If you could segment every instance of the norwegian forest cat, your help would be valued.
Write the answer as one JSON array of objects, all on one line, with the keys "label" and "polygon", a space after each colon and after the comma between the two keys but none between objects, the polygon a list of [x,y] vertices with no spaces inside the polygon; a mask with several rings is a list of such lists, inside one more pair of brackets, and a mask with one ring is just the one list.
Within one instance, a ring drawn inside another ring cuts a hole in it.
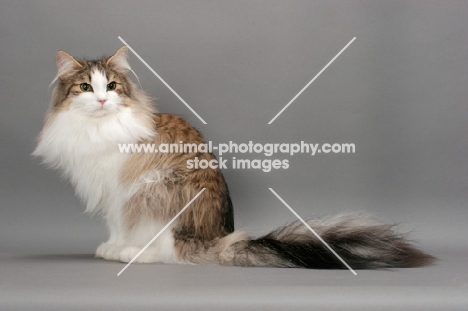
[{"label": "norwegian forest cat", "polygon": [[[44,163],[61,170],[74,186],[77,194],[87,204],[86,211],[101,214],[106,220],[110,235],[109,240],[97,247],[96,256],[109,260],[128,262],[202,189],[207,188],[174,223],[168,228],[137,258],[135,262],[193,263],[250,266],[325,268],[346,268],[300,221],[287,225],[257,239],[249,237],[245,232],[234,231],[233,210],[227,186],[220,169],[187,169],[187,160],[196,158],[210,160],[215,157],[209,153],[120,153],[118,143],[204,143],[204,139],[196,129],[179,116],[156,112],[149,97],[127,77],[130,67],[127,61],[127,47],[122,47],[112,56],[92,61],[75,59],[63,51],[56,53],[57,81],[43,129],[39,136],[34,155],[42,157]],[[354,269],[422,266],[431,262],[433,258],[416,249],[399,234],[394,232],[391,225],[382,224],[362,216],[340,215],[323,220],[307,220],[310,226]]]}]

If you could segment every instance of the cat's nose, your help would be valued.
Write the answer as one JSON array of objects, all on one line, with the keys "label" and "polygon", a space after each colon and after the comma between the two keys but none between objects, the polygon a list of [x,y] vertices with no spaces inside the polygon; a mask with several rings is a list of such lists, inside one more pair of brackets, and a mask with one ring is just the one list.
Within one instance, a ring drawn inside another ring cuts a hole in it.
[{"label": "cat's nose", "polygon": [[98,99],[98,102],[102,104],[100,105],[104,105],[106,101],[106,99]]}]

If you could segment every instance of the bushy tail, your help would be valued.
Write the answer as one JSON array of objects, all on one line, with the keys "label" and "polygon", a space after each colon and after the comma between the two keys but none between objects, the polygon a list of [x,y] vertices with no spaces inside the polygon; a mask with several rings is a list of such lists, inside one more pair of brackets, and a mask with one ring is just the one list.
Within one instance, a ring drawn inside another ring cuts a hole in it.
[{"label": "bushy tail", "polygon": [[[298,221],[280,228],[260,238],[252,239],[242,232],[235,232],[221,239],[212,242],[210,246],[196,247],[191,246],[191,250],[197,249],[185,258],[189,261],[199,263],[215,263],[236,266],[291,267],[326,269],[346,269],[345,265],[318,239],[309,230],[303,223]],[[306,220],[312,229],[350,266],[354,269],[368,269],[410,267],[424,266],[433,262],[435,258],[422,252],[414,247],[401,235],[392,230],[392,225],[382,224],[365,217],[350,215],[342,215],[324,220]]]}]

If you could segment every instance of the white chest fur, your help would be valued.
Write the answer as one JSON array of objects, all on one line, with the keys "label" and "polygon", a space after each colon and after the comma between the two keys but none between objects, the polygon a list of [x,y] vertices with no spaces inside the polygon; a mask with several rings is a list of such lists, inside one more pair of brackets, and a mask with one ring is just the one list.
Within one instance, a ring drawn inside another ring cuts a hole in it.
[{"label": "white chest fur", "polygon": [[42,156],[46,164],[61,169],[75,187],[77,195],[87,203],[87,211],[92,212],[104,208],[109,202],[110,198],[118,194],[124,195],[125,190],[119,189],[119,176],[122,166],[129,155],[119,152],[118,143],[134,143],[155,134],[132,114],[130,109],[124,109],[116,114],[109,115],[101,118],[87,117],[82,114],[72,110],[64,111],[51,118],[44,128],[34,155]]}]

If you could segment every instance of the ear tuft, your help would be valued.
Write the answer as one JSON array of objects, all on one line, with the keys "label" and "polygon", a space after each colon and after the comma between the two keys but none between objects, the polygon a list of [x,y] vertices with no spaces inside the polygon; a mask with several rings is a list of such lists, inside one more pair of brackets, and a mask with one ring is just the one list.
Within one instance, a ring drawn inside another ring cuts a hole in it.
[{"label": "ear tuft", "polygon": [[67,53],[63,51],[58,51],[56,55],[56,63],[58,72],[57,75],[59,77],[66,75],[70,73],[76,69],[81,68],[82,66],[79,62],[75,60],[72,56]]},{"label": "ear tuft", "polygon": [[124,71],[132,70],[127,60],[128,54],[128,48],[125,46],[120,47],[117,52],[107,60],[107,65],[112,66],[117,69]]}]

